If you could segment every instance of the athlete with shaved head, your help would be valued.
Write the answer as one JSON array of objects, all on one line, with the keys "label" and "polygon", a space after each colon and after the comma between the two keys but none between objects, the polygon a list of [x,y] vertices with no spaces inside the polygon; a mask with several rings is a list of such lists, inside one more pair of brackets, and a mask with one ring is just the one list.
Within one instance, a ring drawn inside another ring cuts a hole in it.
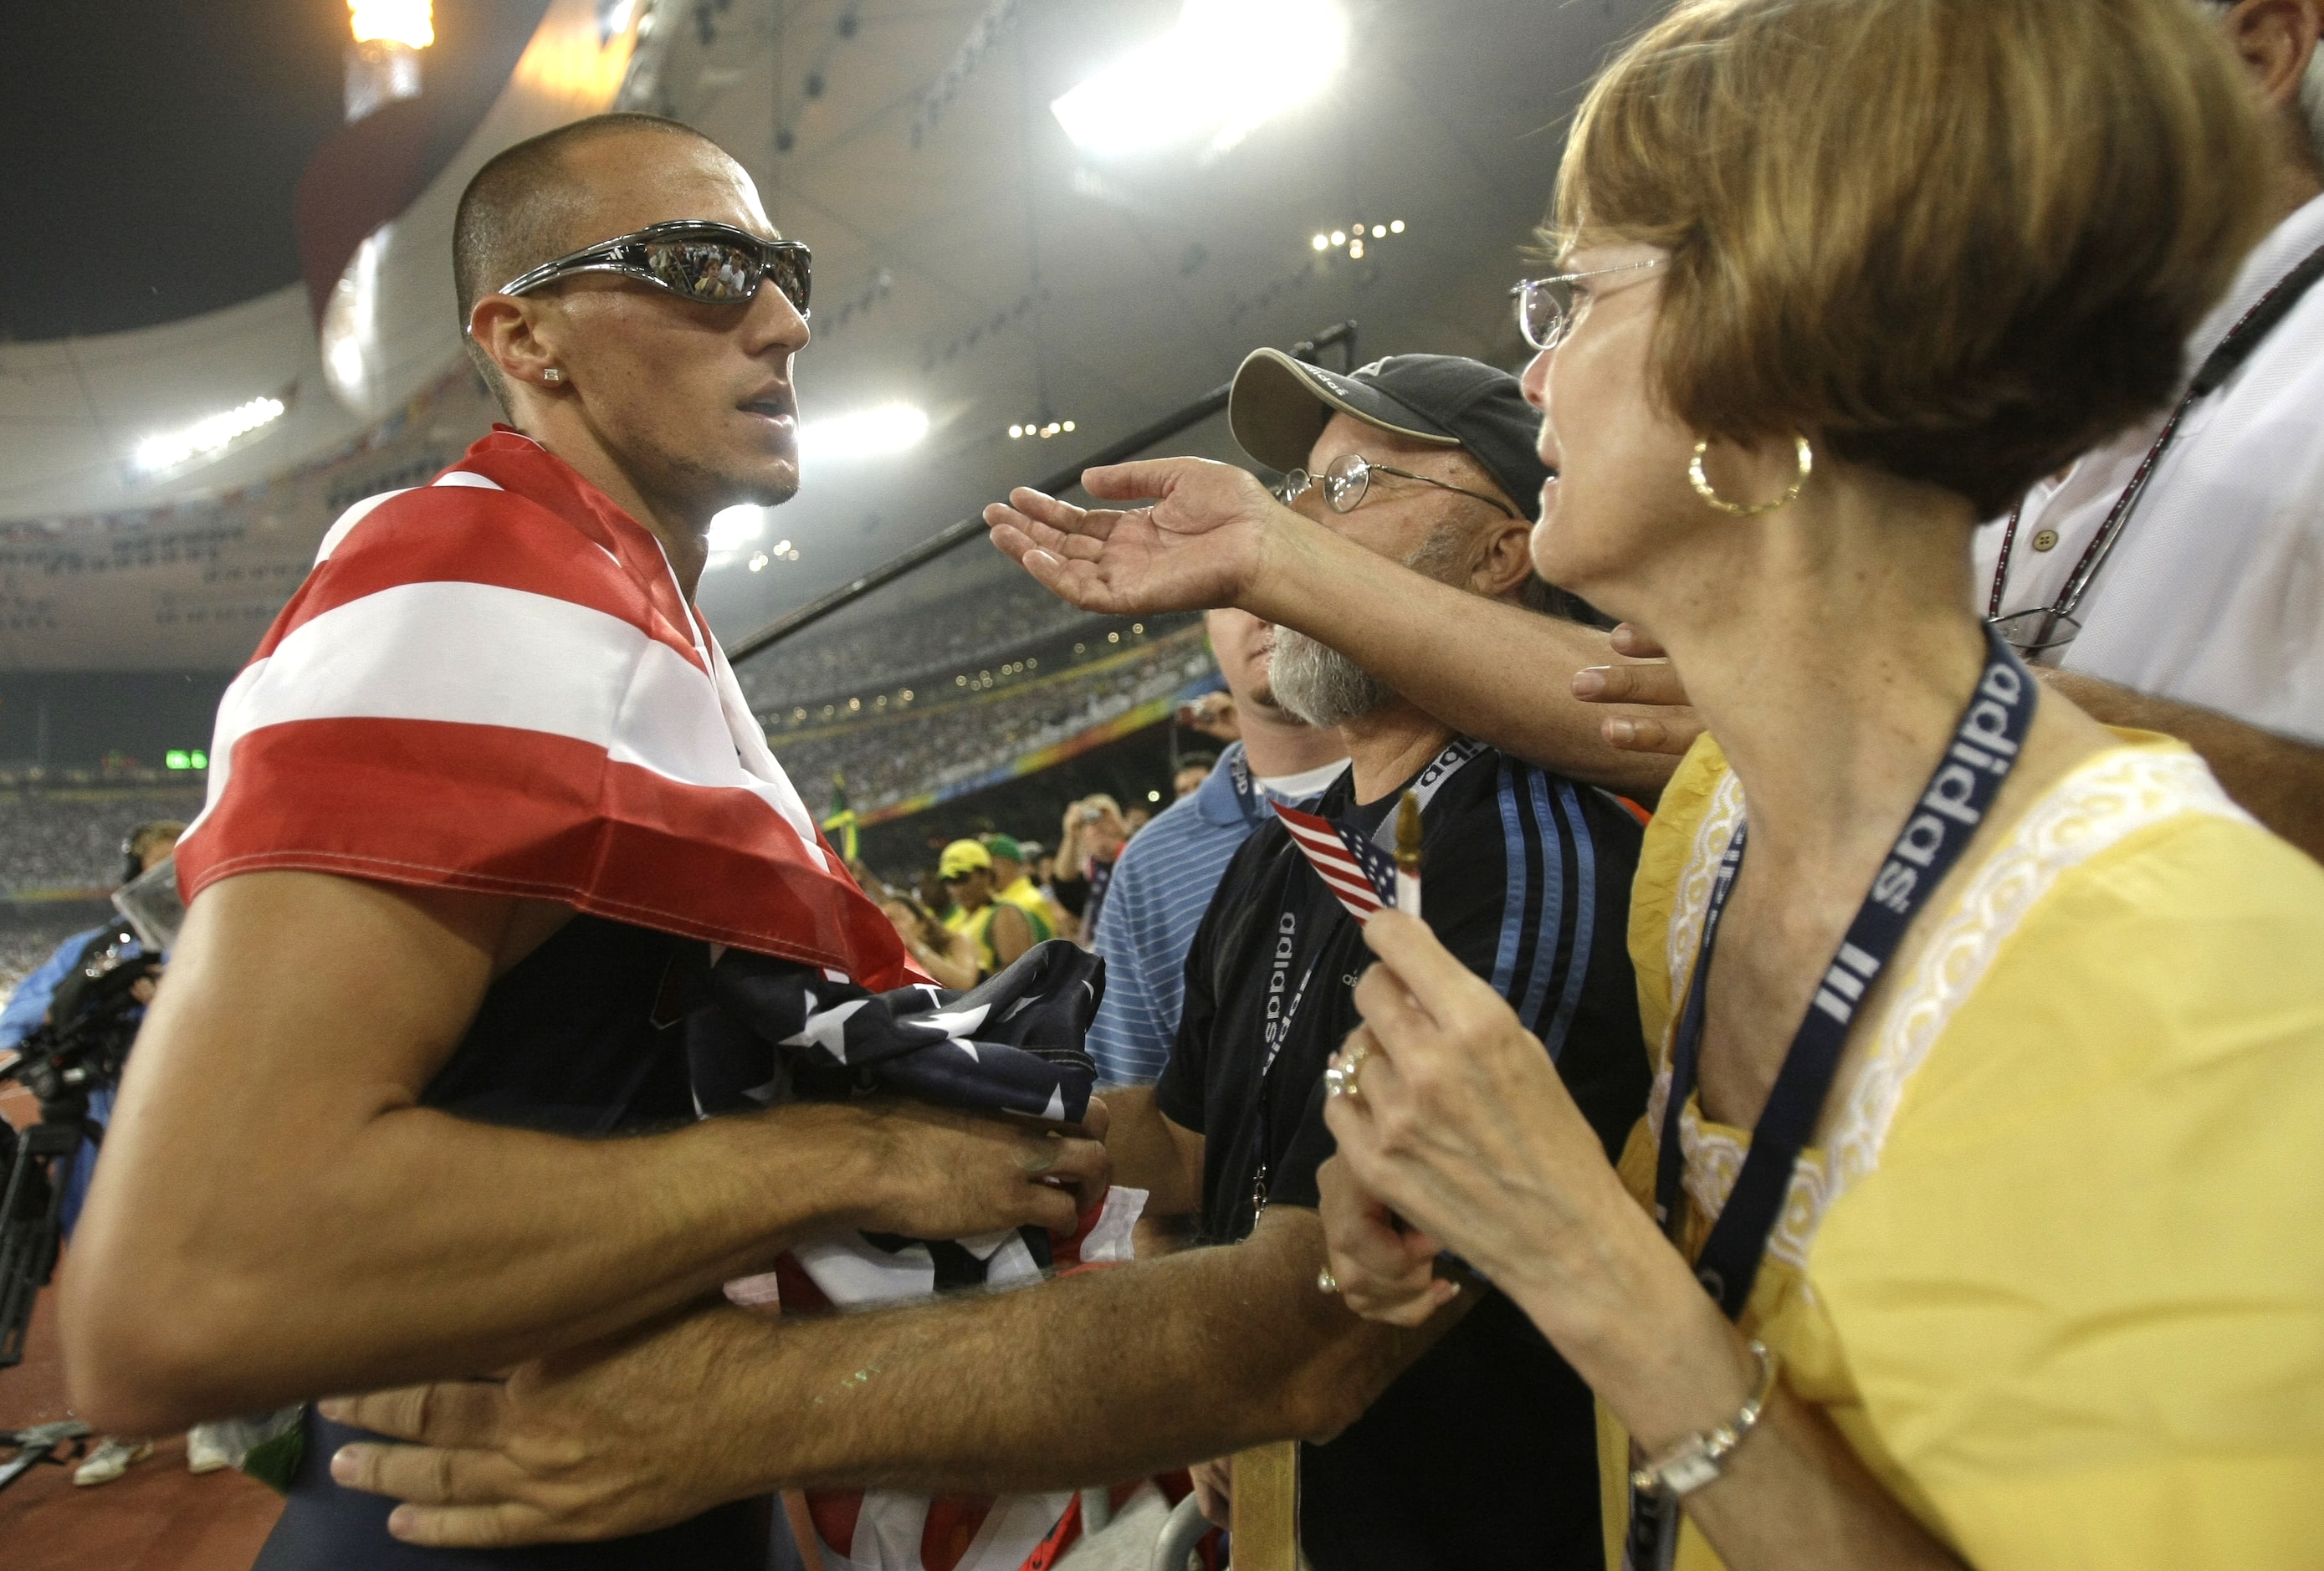
[{"label": "athlete with shaved head", "polygon": [[[856,1227],[943,1240],[1029,1224],[1066,1232],[1105,1166],[1094,1142],[896,1103],[797,1104],[698,1123],[681,1023],[715,957],[739,950],[804,966],[816,987],[893,988],[912,979],[896,931],[819,837],[692,603],[713,513],[736,503],[779,504],[798,487],[793,362],[808,340],[808,253],[773,231],[746,171],[698,133],[645,116],[606,116],[512,147],[478,173],[459,207],[455,249],[464,332],[511,418],[430,485],[358,504],[329,531],[312,572],[221,705],[208,804],[177,853],[189,917],[131,1067],[66,1278],[61,1317],[75,1406],[99,1423],[132,1433],[427,1377],[478,1375],[625,1332],[768,1265],[803,1236]],[[328,1458],[351,1433],[308,1415],[303,1463],[262,1566],[363,1570],[435,1560],[388,1535],[386,1502],[332,1483]],[[769,1549],[763,1499],[588,1551],[530,1551],[509,1563],[757,1567]]]}]

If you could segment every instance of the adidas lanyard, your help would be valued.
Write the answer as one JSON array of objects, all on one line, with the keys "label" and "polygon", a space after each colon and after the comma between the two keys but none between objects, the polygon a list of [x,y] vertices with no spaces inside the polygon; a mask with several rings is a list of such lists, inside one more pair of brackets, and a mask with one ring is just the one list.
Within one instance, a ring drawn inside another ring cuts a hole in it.
[{"label": "adidas lanyard", "polygon": [[[1958,861],[2014,766],[2032,725],[2038,683],[1997,630],[1987,626],[1987,663],[1946,751],[1839,947],[1793,1040],[1756,1126],[1741,1171],[1695,1262],[1695,1276],[1731,1321],[1741,1316],[1784,1203],[1798,1156],[1811,1141],[1833,1081],[1857,1006],[1874,984],[1926,899]],[[1748,824],[1738,824],[1717,871],[1685,1003],[1672,1044],[1669,1085],[1656,1160],[1655,1217],[1675,1245],[1683,1231],[1682,1113],[1695,1092],[1707,1004],[1707,980],[1720,920],[1744,855]],[[1676,1550],[1678,1500],[1633,1492],[1627,1566],[1630,1571],[1666,1571]]]},{"label": "adidas lanyard", "polygon": [[2015,642],[2031,652],[2055,647],[2059,622],[2079,624],[2077,614],[2092,583],[2116,546],[2163,456],[2185,416],[2198,400],[2218,390],[2251,356],[2324,274],[2324,247],[2319,247],[2281,278],[2234,325],[2205,359],[2051,605],[2004,615],[2002,610],[2015,544],[2024,511],[2022,501],[2007,520],[1988,599],[1987,621],[2001,622],[2040,616],[2040,624],[2031,638]]},{"label": "adidas lanyard", "polygon": [[[1275,1039],[1267,1048],[1258,1080],[1255,1117],[1256,1132],[1255,1157],[1250,1190],[1253,1228],[1267,1202],[1273,1156],[1269,1100],[1272,1070],[1289,1036],[1293,1021],[1322,958],[1320,955],[1308,965],[1281,1015]],[[1438,790],[1468,762],[1484,751],[1483,744],[1468,738],[1456,737],[1415,778],[1410,787],[1424,814]],[[1381,824],[1382,845],[1392,845],[1396,814],[1391,809]],[[1239,791],[1242,789],[1243,776],[1236,780]]]}]

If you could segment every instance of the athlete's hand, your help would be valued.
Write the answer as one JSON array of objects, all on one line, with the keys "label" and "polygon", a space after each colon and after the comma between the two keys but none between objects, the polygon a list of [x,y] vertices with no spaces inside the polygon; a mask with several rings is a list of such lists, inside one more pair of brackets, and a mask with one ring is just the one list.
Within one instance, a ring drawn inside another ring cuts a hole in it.
[{"label": "athlete's hand", "polygon": [[1686,753],[1705,727],[1698,713],[1689,703],[1683,681],[1657,642],[1633,624],[1623,623],[1611,631],[1610,639],[1615,653],[1625,658],[1616,664],[1583,668],[1572,678],[1572,689],[1577,699],[1595,704],[1628,707],[1633,712],[1610,714],[1601,722],[1601,735],[1609,746],[1630,752],[1678,755]]},{"label": "athlete's hand", "polygon": [[721,1503],[772,1489],[761,1458],[718,1441],[715,1403],[724,1371],[752,1331],[770,1332],[739,1311],[715,1308],[654,1324],[520,1368],[505,1382],[449,1382],[323,1402],[324,1417],[411,1445],[362,1442],[342,1446],[330,1459],[331,1475],[341,1484],[403,1501],[389,1516],[389,1531],[401,1540],[432,1547],[493,1548],[525,1543],[598,1539],[646,1531],[689,1519]]},{"label": "athlete's hand", "polygon": [[1071,1234],[1079,1215],[1102,1203],[1110,1181],[1111,1161],[1102,1142],[1106,1115],[1102,1103],[1093,1099],[1089,1119],[1072,1136],[1028,1129],[1023,1123],[907,1103],[873,1101],[852,1104],[864,1121],[862,1155],[869,1186],[859,1197],[842,1197],[843,1212],[850,1224],[865,1230],[934,1239],[967,1238],[1028,1224]]},{"label": "athlete's hand", "polygon": [[1459,1283],[1434,1276],[1434,1262],[1441,1247],[1428,1234],[1400,1227],[1393,1213],[1363,1187],[1344,1157],[1334,1155],[1318,1169],[1317,1182],[1329,1262],[1328,1268],[1349,1309],[1368,1319],[1410,1327],[1423,1324],[1460,1292]]},{"label": "athlete's hand", "polygon": [[1270,533],[1301,522],[1248,472],[1222,463],[1180,457],[1089,469],[1083,485],[1094,499],[1121,502],[1152,498],[1151,504],[1129,511],[1080,508],[1025,487],[1012,491],[1009,503],[991,504],[983,512],[993,542],[1054,594],[1086,610],[1120,615],[1241,605],[1264,568]]}]

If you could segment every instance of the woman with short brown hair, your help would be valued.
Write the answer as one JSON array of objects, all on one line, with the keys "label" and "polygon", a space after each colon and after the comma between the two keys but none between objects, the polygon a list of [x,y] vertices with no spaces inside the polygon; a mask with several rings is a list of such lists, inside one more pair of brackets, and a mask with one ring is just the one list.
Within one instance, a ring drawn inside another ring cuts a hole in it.
[{"label": "woman with short brown hair", "polygon": [[[1710,727],[1659,800],[1634,885],[1631,950],[1659,1072],[1648,1114],[1610,1169],[1536,1038],[1415,920],[1384,910],[1326,1113],[1341,1152],[1323,1170],[1324,1290],[1372,1317],[1415,1325],[1475,1296],[1446,1250],[1519,1305],[1600,1395],[1609,1564],[1758,1568],[2293,1566],[2324,1557],[2324,871],[2249,821],[2180,744],[2100,727],[2033,678],[1971,606],[1970,535],[2037,478],[2172,397],[2183,345],[2264,221],[2260,134],[2235,65],[2188,0],[1692,0],[1646,34],[1597,83],[1569,139],[1552,230],[1559,274],[1521,291],[1552,488],[1533,545],[1540,574],[1658,640]],[[1082,512],[1027,493],[989,513],[996,541],[1082,604],[1238,594],[1253,611],[1285,532],[1250,477],[1187,459],[1089,474],[1093,496],[1155,498],[1135,513]]]},{"label": "woman with short brown hair", "polygon": [[1416,922],[1383,914],[1328,1116],[1342,1148],[1324,1191],[1332,1289],[1372,1317],[1416,1324],[1458,1296],[1446,1247],[1520,1304],[1600,1395],[1609,1559],[1692,1567],[2278,1566],[2324,1554],[2324,872],[2249,822],[2180,744],[2103,729],[2037,684],[1970,606],[1970,532],[2034,480],[2174,393],[2181,346],[2260,226],[2258,135],[2233,64],[2185,0],[1722,0],[1683,5],[1609,69],[1574,126],[1556,202],[1559,277],[1525,286],[1545,458],[1561,472],[1534,545],[1542,576],[1644,627],[1667,648],[1711,728],[1663,795],[1635,885],[1632,940],[1649,1041],[1664,1044],[1655,1097],[1618,1170],[1609,1169],[1536,1040]]}]

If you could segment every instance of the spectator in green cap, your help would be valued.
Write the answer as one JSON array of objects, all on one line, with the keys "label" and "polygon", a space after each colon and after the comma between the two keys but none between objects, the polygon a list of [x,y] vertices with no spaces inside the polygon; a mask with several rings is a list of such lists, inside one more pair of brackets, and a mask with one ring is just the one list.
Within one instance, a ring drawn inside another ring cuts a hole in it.
[{"label": "spectator in green cap", "polygon": [[995,901],[1022,909],[1034,927],[1036,943],[1059,935],[1060,924],[1047,898],[1030,877],[1024,851],[1019,842],[1010,836],[996,833],[981,837],[991,861],[991,873]]}]

